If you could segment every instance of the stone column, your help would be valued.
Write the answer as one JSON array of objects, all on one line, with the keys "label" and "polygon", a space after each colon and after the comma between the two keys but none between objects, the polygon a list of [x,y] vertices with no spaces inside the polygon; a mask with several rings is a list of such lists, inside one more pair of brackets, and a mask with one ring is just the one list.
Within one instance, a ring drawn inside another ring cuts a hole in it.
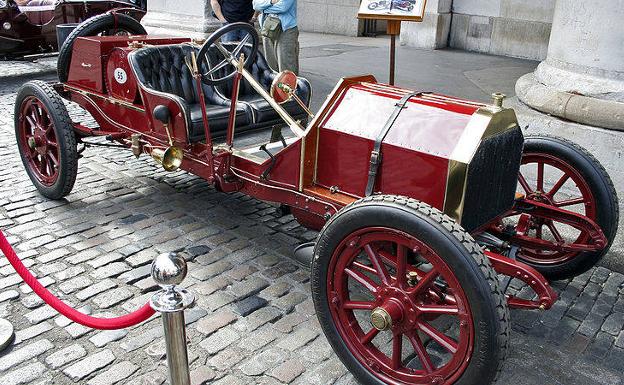
[{"label": "stone column", "polygon": [[516,85],[516,91],[520,100],[529,106],[544,113],[586,125],[619,130],[624,130],[624,25],[624,0],[557,0],[555,10],[550,41],[546,60],[540,63],[536,71],[519,79]]},{"label": "stone column", "polygon": [[450,31],[452,13],[451,12],[452,0],[428,0],[425,9],[425,16],[422,22],[403,22],[401,28],[401,33],[400,38],[401,44],[413,47],[427,49],[437,49],[446,47],[448,44],[448,39]]},{"label": "stone column", "polygon": [[210,4],[210,0],[149,0],[147,13],[141,22],[147,30],[149,34],[160,35],[182,36],[200,39],[206,38],[215,30],[221,26],[220,22],[212,16],[212,10]]}]

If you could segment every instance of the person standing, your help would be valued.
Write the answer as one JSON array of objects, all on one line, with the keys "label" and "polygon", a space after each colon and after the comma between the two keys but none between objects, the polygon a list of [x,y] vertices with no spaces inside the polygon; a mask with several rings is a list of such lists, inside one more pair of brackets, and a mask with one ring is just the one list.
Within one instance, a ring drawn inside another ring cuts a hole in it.
[{"label": "person standing", "polygon": [[[245,22],[253,25],[257,18],[259,12],[254,11],[252,0],[211,0],[211,5],[215,17],[225,25],[238,22]],[[221,40],[225,42],[232,41],[241,41],[247,34],[241,30],[235,30],[223,36]]]},{"label": "person standing", "polygon": [[263,38],[263,42],[266,58],[269,66],[278,71],[289,70],[298,75],[299,69],[299,33],[297,25],[297,0],[253,0],[253,7],[256,11],[261,12],[260,23],[262,27],[267,19],[273,15],[279,19],[279,33],[274,38]]}]

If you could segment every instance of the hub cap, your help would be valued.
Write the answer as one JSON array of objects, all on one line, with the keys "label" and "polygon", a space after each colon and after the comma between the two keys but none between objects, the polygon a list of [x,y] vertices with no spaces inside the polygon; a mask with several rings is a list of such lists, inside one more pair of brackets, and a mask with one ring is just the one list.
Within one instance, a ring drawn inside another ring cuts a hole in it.
[{"label": "hub cap", "polygon": [[361,230],[347,237],[336,250],[332,257],[327,284],[332,317],[339,333],[353,356],[374,375],[386,384],[451,384],[459,378],[469,363],[473,348],[474,328],[467,298],[457,279],[445,261],[424,243],[408,234],[388,228],[370,228]]},{"label": "hub cap", "polygon": [[26,160],[26,165],[30,170],[32,175],[42,184],[46,186],[50,186],[54,184],[58,178],[60,153],[54,125],[48,111],[41,101],[34,97],[29,97],[22,102],[18,130],[20,149]]}]

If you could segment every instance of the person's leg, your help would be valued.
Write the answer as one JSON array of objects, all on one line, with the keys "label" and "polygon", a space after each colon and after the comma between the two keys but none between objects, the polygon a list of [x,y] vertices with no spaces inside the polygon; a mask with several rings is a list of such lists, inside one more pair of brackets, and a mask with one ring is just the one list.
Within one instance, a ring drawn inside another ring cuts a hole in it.
[{"label": "person's leg", "polygon": [[279,65],[279,71],[289,70],[297,74],[299,73],[299,43],[298,39],[299,33],[297,26],[282,32],[277,45],[277,58]]},{"label": "person's leg", "polygon": [[276,48],[276,44],[270,39],[264,37],[262,38],[264,49],[264,53],[269,67],[275,71],[279,71],[279,64],[277,59]]},{"label": "person's leg", "polygon": [[[238,31],[231,31],[221,37],[221,41],[224,42],[228,42],[237,41],[238,39]],[[223,26],[229,25],[228,24],[228,23],[224,23]]]}]

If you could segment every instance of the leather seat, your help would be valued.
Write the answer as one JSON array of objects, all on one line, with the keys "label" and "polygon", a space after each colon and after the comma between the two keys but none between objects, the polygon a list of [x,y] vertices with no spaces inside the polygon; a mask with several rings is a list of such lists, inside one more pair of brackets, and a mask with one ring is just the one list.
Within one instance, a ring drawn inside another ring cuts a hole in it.
[{"label": "leather seat", "polygon": [[[196,84],[185,62],[185,57],[190,57],[192,51],[197,52],[197,48],[189,44],[177,44],[148,47],[135,51],[130,57],[130,62],[137,76],[139,82],[145,87],[152,90],[173,95],[177,97],[186,115],[186,121],[190,123],[187,128],[189,141],[194,142],[205,140],[203,121]],[[207,110],[207,116],[212,137],[224,136],[227,132],[230,104],[229,100],[224,97],[211,86],[202,83]],[[241,105],[237,107],[236,122],[236,132],[252,129],[252,115],[246,106]]]},{"label": "leather seat", "polygon": [[[244,80],[240,83],[239,94],[239,101],[248,106],[253,117],[252,125],[254,128],[267,127],[284,122],[279,115],[263,97],[258,94],[248,81]],[[255,80],[259,82],[268,93],[271,85],[277,74],[271,69],[262,53],[258,52],[256,59],[248,69],[253,76]],[[296,94],[309,107],[311,95],[311,87],[309,81],[299,76]],[[307,120],[307,114],[296,101],[292,100],[281,105],[295,119]],[[230,81],[216,87],[218,92],[228,99],[232,93],[233,82]],[[216,65],[222,60],[222,56],[216,53],[216,49],[209,49],[209,57],[212,64]],[[236,43],[224,43],[223,45],[231,51]],[[245,47],[242,52],[248,57],[250,51],[249,47]],[[231,66],[228,70],[227,66],[222,71],[231,71]],[[223,76],[222,72],[219,76]]]}]

